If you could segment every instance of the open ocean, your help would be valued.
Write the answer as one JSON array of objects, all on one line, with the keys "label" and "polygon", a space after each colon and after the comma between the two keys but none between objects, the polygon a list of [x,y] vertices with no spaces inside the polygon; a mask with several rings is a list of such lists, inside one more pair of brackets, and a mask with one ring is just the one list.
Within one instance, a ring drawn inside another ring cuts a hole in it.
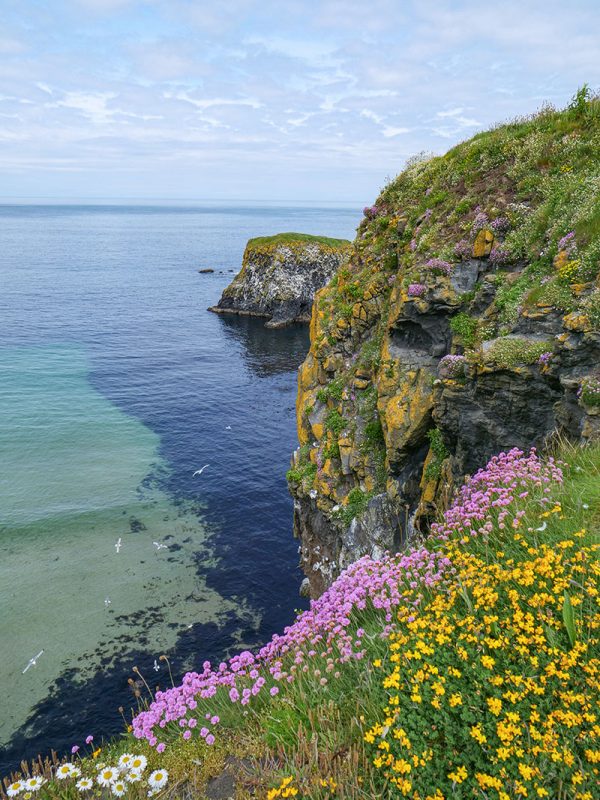
[{"label": "open ocean", "polygon": [[[269,331],[261,320],[207,313],[239,267],[247,238],[292,230],[352,239],[359,220],[358,208],[167,205],[0,205],[0,669],[0,777],[22,760],[54,748],[63,753],[92,733],[96,741],[124,729],[118,706],[130,710],[136,703],[127,681],[136,665],[152,686],[169,684],[162,654],[168,654],[175,679],[205,660],[217,661],[241,648],[258,646],[289,623],[300,606],[297,545],[292,536],[292,504],[284,478],[294,446],[296,371],[308,348],[307,326]],[[42,651],[36,664],[23,672],[31,658]],[[214,274],[200,275],[198,268],[214,267]],[[201,476],[192,473],[207,463]]]}]

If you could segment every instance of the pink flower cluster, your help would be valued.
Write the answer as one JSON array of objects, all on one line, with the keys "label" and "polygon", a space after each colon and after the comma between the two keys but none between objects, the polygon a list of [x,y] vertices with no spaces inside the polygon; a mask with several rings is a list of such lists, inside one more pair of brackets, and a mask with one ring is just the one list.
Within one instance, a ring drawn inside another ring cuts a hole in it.
[{"label": "pink flower cluster", "polygon": [[436,273],[440,274],[449,275],[452,271],[453,267],[451,263],[439,258],[431,258],[426,263],[426,267]]},{"label": "pink flower cluster", "polygon": [[493,457],[488,464],[465,483],[452,507],[445,513],[443,522],[431,524],[431,537],[445,539],[455,535],[490,535],[495,528],[505,529],[507,517],[512,517],[511,525],[516,528],[526,511],[513,509],[514,503],[527,497],[532,486],[544,488],[553,482],[562,482],[562,470],[551,457],[542,463],[533,448],[527,457],[521,450],[516,448]]},{"label": "pink flower cluster", "polygon": [[489,263],[495,266],[500,266],[504,265],[510,261],[510,255],[509,251],[505,248],[498,246],[492,247],[489,257]]},{"label": "pink flower cluster", "polygon": [[420,283],[411,283],[408,287],[407,294],[411,297],[421,297],[425,293],[427,288],[424,284]]},{"label": "pink flower cluster", "polygon": [[460,377],[464,377],[466,372],[467,360],[464,355],[457,355],[451,354],[443,357],[440,361],[438,367],[438,371],[441,376],[453,379]]},{"label": "pink flower cluster", "polygon": [[475,210],[476,214],[473,223],[472,228],[472,232],[475,233],[489,226],[489,218],[487,214],[483,211],[479,205]]},{"label": "pink flower cluster", "polygon": [[[383,636],[389,633],[394,611],[401,602],[410,600],[416,606],[420,601],[419,587],[432,587],[442,579],[449,564],[447,557],[420,547],[396,556],[387,556],[377,561],[365,556],[347,568],[328,590],[279,635],[275,635],[256,655],[246,650],[215,668],[206,660],[202,671],[185,674],[181,685],[165,691],[157,691],[153,703],[133,719],[133,734],[138,738],[145,738],[152,746],[165,747],[158,740],[160,730],[168,727],[189,739],[198,722],[199,705],[213,698],[246,705],[259,695],[268,699],[275,696],[303,673],[319,668],[325,681],[338,676],[337,666],[353,659],[362,659],[366,654],[362,641],[365,631],[357,627],[357,615],[366,610],[382,614]],[[214,743],[214,735],[205,724],[199,732],[208,744]],[[216,725],[220,719],[208,713],[205,717],[212,726]]]},{"label": "pink flower cluster", "polygon": [[577,250],[576,236],[574,231],[571,231],[561,238],[558,242],[557,246],[559,251],[565,251],[569,255],[573,255]]},{"label": "pink flower cluster", "polygon": [[463,259],[467,259],[471,257],[473,250],[473,246],[470,242],[465,239],[462,239],[454,245],[454,252],[457,257]]}]

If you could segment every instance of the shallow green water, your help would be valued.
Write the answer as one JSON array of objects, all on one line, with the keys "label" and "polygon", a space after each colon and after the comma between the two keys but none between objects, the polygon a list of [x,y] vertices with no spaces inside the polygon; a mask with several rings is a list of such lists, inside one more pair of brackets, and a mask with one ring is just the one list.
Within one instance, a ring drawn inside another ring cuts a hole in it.
[{"label": "shallow green water", "polygon": [[[204,551],[203,563],[209,564],[211,556],[205,546],[206,533],[198,522],[197,509],[177,503],[153,486],[152,475],[164,468],[158,456],[158,437],[143,424],[120,411],[89,384],[86,357],[77,347],[0,348],[0,543],[0,635],[3,679],[13,690],[4,696],[0,718],[0,744],[24,723],[35,704],[45,697],[51,684],[67,670],[74,669],[82,681],[100,666],[109,667],[112,656],[142,649],[159,654],[173,646],[179,632],[191,623],[220,620],[233,606],[204,585],[195,568],[195,558]],[[30,658],[43,649],[37,665],[22,673]],[[158,550],[155,542],[168,545]]]}]

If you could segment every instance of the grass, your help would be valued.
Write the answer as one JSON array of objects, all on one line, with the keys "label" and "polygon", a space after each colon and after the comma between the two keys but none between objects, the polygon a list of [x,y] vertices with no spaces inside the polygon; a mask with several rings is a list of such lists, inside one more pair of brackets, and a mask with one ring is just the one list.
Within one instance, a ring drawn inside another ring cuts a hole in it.
[{"label": "grass", "polygon": [[276,235],[259,237],[254,237],[248,241],[247,246],[251,248],[284,244],[310,243],[322,245],[331,248],[345,248],[351,246],[351,242],[347,240],[294,232],[285,232]]}]

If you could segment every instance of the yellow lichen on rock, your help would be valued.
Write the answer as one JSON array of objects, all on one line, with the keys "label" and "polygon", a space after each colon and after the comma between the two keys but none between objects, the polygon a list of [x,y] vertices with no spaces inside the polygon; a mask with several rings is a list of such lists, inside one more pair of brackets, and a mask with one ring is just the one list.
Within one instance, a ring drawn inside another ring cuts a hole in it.
[{"label": "yellow lichen on rock", "polygon": [[480,258],[487,256],[491,253],[494,243],[494,235],[489,229],[483,229],[478,232],[473,245],[473,257]]}]

